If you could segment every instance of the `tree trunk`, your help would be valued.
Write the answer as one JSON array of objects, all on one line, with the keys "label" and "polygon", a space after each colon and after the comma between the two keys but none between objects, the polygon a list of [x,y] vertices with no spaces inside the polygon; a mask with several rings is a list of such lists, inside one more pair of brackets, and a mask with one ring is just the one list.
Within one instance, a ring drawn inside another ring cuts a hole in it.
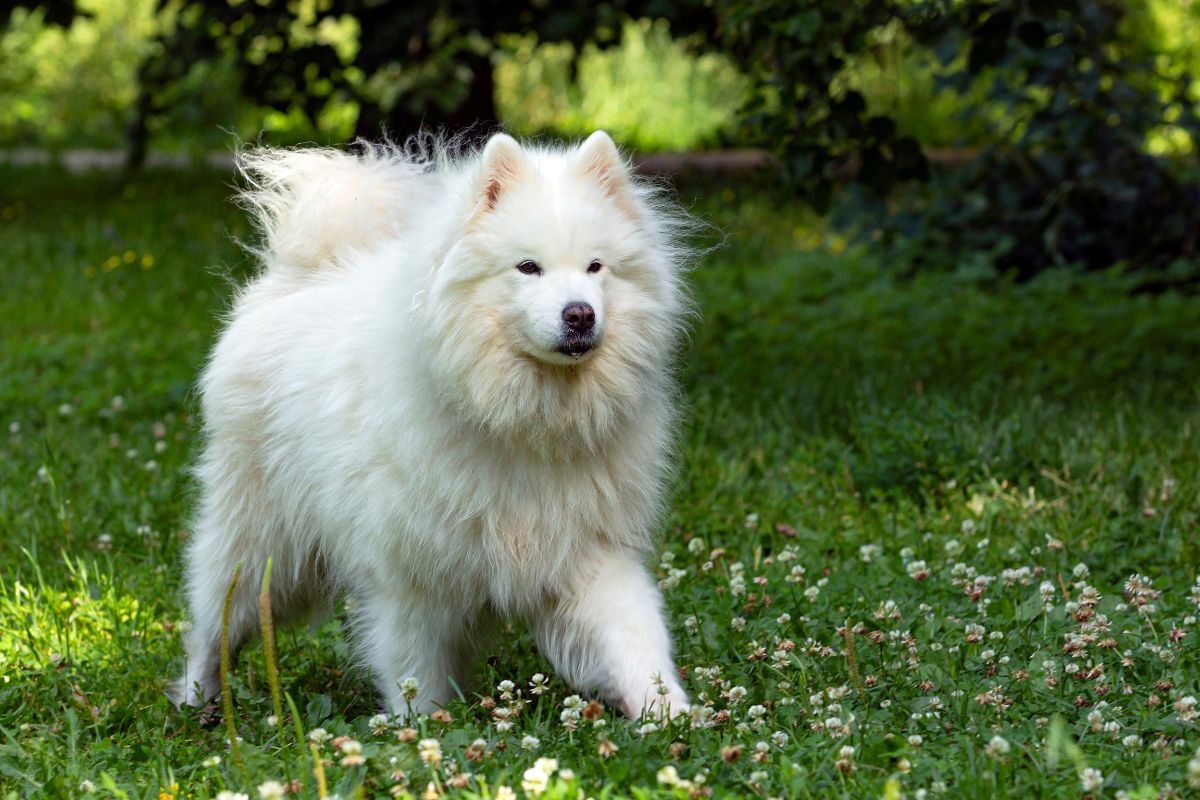
[{"label": "tree trunk", "polygon": [[138,93],[134,108],[133,115],[126,128],[127,149],[125,167],[128,172],[139,171],[145,164],[148,151],[149,137],[149,118],[153,110],[153,100],[147,74],[147,66],[144,62],[139,68],[137,73]]}]

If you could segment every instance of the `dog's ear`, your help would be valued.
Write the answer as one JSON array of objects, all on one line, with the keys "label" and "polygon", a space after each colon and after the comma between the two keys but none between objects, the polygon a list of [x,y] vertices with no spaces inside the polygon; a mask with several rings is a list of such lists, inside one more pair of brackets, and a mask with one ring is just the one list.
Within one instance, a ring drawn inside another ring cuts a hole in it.
[{"label": "dog's ear", "polygon": [[483,210],[494,209],[500,197],[520,175],[525,165],[525,156],[518,142],[508,134],[498,133],[491,137],[484,149],[481,158],[481,177],[480,182]]},{"label": "dog's ear", "polygon": [[610,136],[604,130],[597,130],[580,145],[577,156],[578,168],[582,174],[598,182],[606,193],[619,202],[627,201],[630,176],[629,167]]}]

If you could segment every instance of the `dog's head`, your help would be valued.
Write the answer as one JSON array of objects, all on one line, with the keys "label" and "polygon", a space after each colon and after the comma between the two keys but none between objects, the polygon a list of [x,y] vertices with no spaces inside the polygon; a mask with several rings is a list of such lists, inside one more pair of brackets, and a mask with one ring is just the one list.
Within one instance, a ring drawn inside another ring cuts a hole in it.
[{"label": "dog's head", "polygon": [[465,218],[435,275],[430,300],[444,355],[449,356],[456,390],[466,395],[468,408],[492,427],[597,425],[597,415],[606,418],[667,378],[683,305],[679,274],[678,216],[664,208],[652,189],[638,181],[608,135],[598,131],[577,147],[566,150],[524,147],[506,134],[492,136],[463,182]]}]

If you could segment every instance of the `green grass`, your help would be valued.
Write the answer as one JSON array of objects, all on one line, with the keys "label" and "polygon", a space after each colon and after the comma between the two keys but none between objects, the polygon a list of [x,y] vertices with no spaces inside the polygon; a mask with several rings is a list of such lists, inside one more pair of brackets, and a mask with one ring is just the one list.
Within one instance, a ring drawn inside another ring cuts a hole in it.
[{"label": "green grass", "polygon": [[[729,235],[692,276],[700,309],[684,369],[689,406],[661,567],[685,685],[716,717],[708,728],[645,730],[606,711],[602,728],[585,719],[570,731],[559,719],[570,690],[552,676],[547,694],[530,692],[534,673],[553,674],[520,624],[496,642],[446,721],[421,719],[416,736],[440,741],[438,768],[423,763],[409,734],[369,729],[377,701],[338,629],[344,613],[315,632],[289,628],[278,637],[280,683],[299,711],[298,727],[361,741],[365,764],[348,763],[330,740],[320,746],[329,791],[342,797],[386,795],[397,785],[420,797],[432,782],[450,795],[495,797],[543,756],[559,762],[544,798],[755,795],[774,797],[1082,797],[1085,768],[1103,774],[1098,796],[1185,796],[1200,777],[1199,736],[1185,697],[1199,695],[1197,641],[1200,486],[1200,305],[1192,298],[1127,294],[1121,277],[1053,275],[1019,288],[970,271],[898,281],[884,255],[851,246],[789,205],[747,188],[699,201],[697,209]],[[0,796],[81,797],[89,780],[96,796],[207,798],[226,788],[254,796],[265,781],[300,781],[303,797],[318,796],[311,749],[298,745],[290,714],[275,728],[261,645],[248,647],[235,666],[234,696],[244,773],[227,748],[220,715],[176,712],[161,693],[181,660],[179,555],[186,533],[197,428],[192,385],[236,279],[250,268],[232,240],[249,232],[226,200],[226,175],[153,174],[130,184],[39,170],[0,174]],[[1151,595],[1122,596],[1133,572],[1153,582],[1153,611],[1137,610]],[[497,731],[490,703],[522,707],[510,732]],[[1102,597],[1096,607],[1078,604],[1087,584]],[[506,679],[522,692],[507,701],[496,687]],[[475,740],[485,740],[481,761],[466,758]]]}]

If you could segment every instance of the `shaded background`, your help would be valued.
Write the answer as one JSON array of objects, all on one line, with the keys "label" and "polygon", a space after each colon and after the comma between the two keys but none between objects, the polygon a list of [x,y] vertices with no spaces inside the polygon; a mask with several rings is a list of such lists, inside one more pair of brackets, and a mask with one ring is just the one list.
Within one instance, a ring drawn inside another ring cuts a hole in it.
[{"label": "shaded background", "polygon": [[[769,153],[772,177],[821,213],[835,206],[841,187],[863,188],[853,208],[868,204],[869,235],[888,242],[919,241],[918,266],[957,266],[962,248],[1025,278],[1049,267],[1076,264],[1102,270],[1116,263],[1153,273],[1154,285],[1195,282],[1176,265],[1195,254],[1199,206],[1194,159],[1200,49],[1189,34],[1200,14],[1190,0],[869,0],[859,3],[726,0],[470,3],[390,2],[386,0],[227,0],[223,2],[83,0],[11,6],[0,46],[0,144],[60,151],[86,147],[121,149],[127,166],[137,169],[152,150],[202,157],[242,141],[346,143],[357,136],[403,138],[421,126],[483,134],[500,124],[523,135],[579,136],[601,126],[638,152],[755,149],[753,157],[692,159],[683,163],[754,165]],[[903,201],[895,190],[932,181],[937,191]],[[953,167],[948,179],[929,164]]]}]

